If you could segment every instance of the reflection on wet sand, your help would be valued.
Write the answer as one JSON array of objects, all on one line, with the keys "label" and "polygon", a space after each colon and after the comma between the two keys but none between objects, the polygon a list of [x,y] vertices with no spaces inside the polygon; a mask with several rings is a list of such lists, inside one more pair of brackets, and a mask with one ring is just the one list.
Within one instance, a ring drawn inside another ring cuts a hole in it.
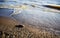
[{"label": "reflection on wet sand", "polygon": [[[55,33],[49,31],[49,32],[45,30],[40,28],[38,29],[36,28],[38,27],[36,27],[32,25],[32,27],[29,23],[28,25],[26,21],[24,25],[22,24],[24,23],[20,23],[20,21],[19,22],[13,19],[14,18],[5,17],[1,17],[0,15],[0,38],[60,38],[60,36],[55,34]],[[21,21],[22,22],[22,19]],[[38,26],[38,25],[37,24],[37,26]]]}]

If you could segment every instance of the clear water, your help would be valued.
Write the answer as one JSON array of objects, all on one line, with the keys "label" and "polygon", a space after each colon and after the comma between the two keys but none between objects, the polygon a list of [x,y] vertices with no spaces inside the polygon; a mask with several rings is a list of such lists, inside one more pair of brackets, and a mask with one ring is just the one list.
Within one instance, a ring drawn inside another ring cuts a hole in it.
[{"label": "clear water", "polygon": [[[13,5],[20,5],[20,4],[27,3],[27,4],[32,4],[33,2],[34,4],[38,4],[38,5],[44,5],[44,4],[60,4],[60,0],[0,0],[0,4],[4,4],[4,5],[11,5],[12,3]],[[5,15],[1,12],[2,15]],[[11,13],[8,13],[9,16]],[[3,10],[1,9],[0,11]],[[14,9],[13,10],[14,11]],[[7,12],[5,11],[7,13]],[[30,6],[29,6],[30,7]],[[37,8],[36,9],[37,9]],[[41,8],[40,8],[41,9]],[[5,9],[6,10],[6,9]],[[12,9],[11,10],[12,10]],[[6,14],[5,14],[6,15]]]}]

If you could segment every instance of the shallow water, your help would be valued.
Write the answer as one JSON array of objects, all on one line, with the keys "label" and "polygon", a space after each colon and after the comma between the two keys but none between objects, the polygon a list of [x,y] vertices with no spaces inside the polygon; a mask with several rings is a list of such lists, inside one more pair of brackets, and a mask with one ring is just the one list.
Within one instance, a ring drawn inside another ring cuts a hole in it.
[{"label": "shallow water", "polygon": [[[22,9],[22,12],[20,9],[21,13],[16,12],[19,14],[14,14],[11,16],[11,15],[14,11],[14,9],[5,9],[7,8],[3,9],[0,8],[0,16],[7,16],[13,17],[17,20],[23,23],[29,24],[30,25],[34,25],[39,28],[42,27],[47,28],[49,30],[53,31],[57,33],[60,33],[60,10],[49,8],[41,6],[41,5],[48,4],[52,4],[50,3],[55,4],[60,4],[59,1],[60,0],[54,1],[56,0],[40,0],[42,1],[36,0],[25,0],[27,1],[21,0],[17,0],[17,3],[16,4],[22,4],[27,3],[29,5],[25,5],[28,7],[26,9]],[[1,5],[1,3],[5,4],[3,3],[8,4],[14,4],[16,3],[14,2],[11,3],[11,1],[8,2],[0,2]],[[32,3],[36,5],[36,7],[32,7],[32,5],[31,7]]]}]

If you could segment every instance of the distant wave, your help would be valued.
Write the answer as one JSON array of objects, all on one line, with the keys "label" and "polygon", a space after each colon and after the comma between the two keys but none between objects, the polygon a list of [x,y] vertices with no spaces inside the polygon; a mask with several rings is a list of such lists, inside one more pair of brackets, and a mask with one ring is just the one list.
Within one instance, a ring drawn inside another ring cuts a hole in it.
[{"label": "distant wave", "polygon": [[31,3],[40,4],[40,5],[43,4],[60,4],[60,1],[58,0],[7,0],[9,1],[1,2],[0,3],[1,4],[20,4],[24,3],[31,4]]}]

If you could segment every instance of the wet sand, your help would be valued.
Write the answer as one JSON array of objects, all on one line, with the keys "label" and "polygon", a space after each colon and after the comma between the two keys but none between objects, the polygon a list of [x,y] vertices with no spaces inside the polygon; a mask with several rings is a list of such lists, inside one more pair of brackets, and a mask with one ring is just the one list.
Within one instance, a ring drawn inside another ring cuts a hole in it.
[{"label": "wet sand", "polygon": [[[21,21],[21,23],[12,18],[8,17],[6,17],[0,16],[0,32],[5,32],[2,34],[5,34],[1,36],[1,35],[0,33],[0,38],[3,37],[1,38],[5,38],[6,37],[9,38],[9,37],[13,38],[60,38],[60,36],[55,34],[55,33],[49,31],[43,30],[45,29],[38,28],[34,25],[33,27],[32,25],[25,23],[27,22],[23,23]],[[18,29],[14,26],[19,25],[21,24],[24,25],[23,28]],[[6,35],[7,33],[8,35]],[[19,34],[20,34],[20,35],[19,36]],[[4,35],[5,35],[6,36],[4,36]],[[12,37],[11,36],[12,34]],[[8,37],[7,36],[8,36],[10,36]]]}]

